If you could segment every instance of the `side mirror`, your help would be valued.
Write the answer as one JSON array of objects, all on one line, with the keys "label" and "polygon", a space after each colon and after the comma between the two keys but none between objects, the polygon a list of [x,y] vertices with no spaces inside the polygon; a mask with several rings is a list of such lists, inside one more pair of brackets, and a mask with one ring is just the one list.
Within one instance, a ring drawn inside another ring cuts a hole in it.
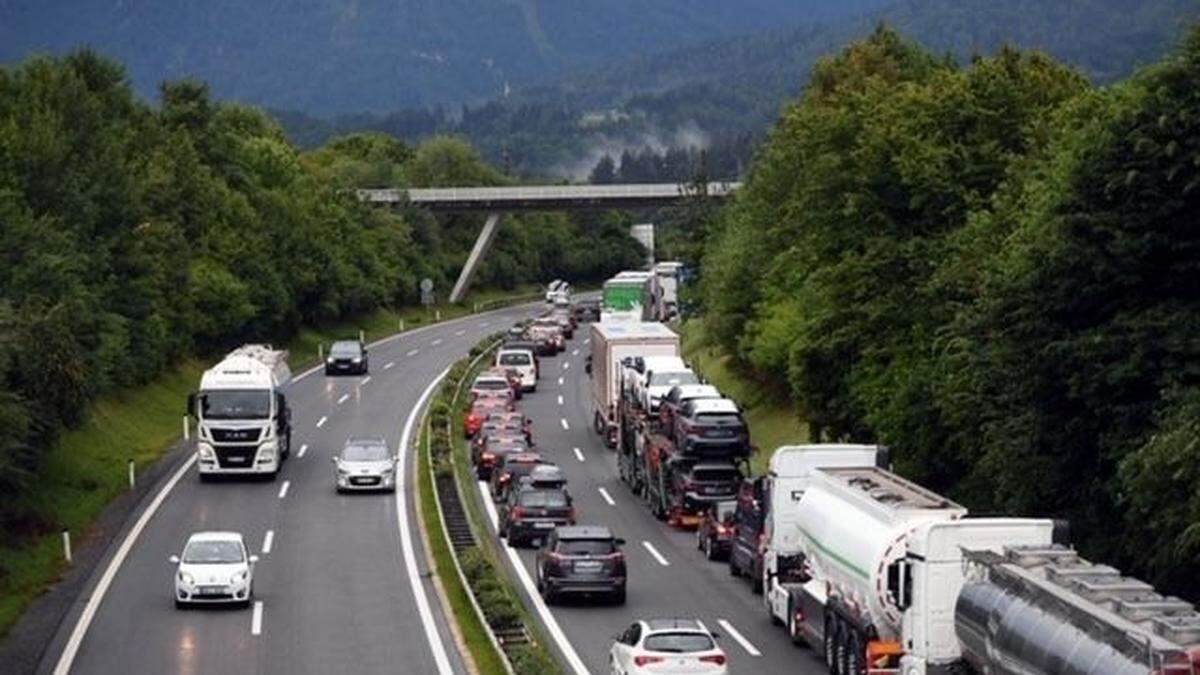
[{"label": "side mirror", "polygon": [[259,560],[259,556],[257,555],[251,555],[250,554],[249,559],[250,564],[255,564],[260,561]]},{"label": "side mirror", "polygon": [[180,557],[177,555],[173,555],[169,556],[169,562],[172,564],[178,565],[181,561]]},{"label": "side mirror", "polygon": [[186,413],[191,416],[196,417],[196,406],[197,398],[196,393],[189,393],[187,400],[187,408]]}]

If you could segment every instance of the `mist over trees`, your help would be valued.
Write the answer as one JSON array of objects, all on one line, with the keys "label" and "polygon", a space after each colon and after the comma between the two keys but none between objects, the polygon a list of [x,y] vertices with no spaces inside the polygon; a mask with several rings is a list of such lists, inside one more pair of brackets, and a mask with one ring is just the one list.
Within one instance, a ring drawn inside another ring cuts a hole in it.
[{"label": "mist over trees", "polygon": [[883,29],[815,65],[807,92],[787,108],[754,162],[737,201],[695,230],[709,233],[700,261],[704,323],[708,333],[748,375],[791,399],[818,439],[886,443],[903,474],[959,500],[978,513],[1066,517],[1083,552],[1200,599],[1200,491],[1197,487],[1196,429],[1200,426],[1200,230],[1200,28],[1193,28],[1175,53],[1124,82],[1102,89],[1046,55],[1007,48],[960,66]]},{"label": "mist over trees", "polygon": [[[436,218],[420,211],[400,214],[358,203],[350,188],[443,185],[499,185],[509,180],[460,139],[437,137],[415,148],[379,133],[341,137],[313,153],[301,154],[284,136],[278,124],[258,109],[213,101],[205,84],[187,80],[162,84],[157,108],[136,99],[121,65],[85,50],[60,58],[36,57],[0,72],[0,410],[0,528],[22,518],[19,495],[35,483],[43,455],[62,429],[78,425],[97,394],[149,381],[186,355],[210,356],[243,341],[282,341],[305,325],[322,325],[379,308],[418,302],[418,280],[431,276],[444,296],[482,224],[479,217]],[[602,278],[638,260],[638,247],[621,223],[597,217],[577,221],[558,214],[506,219],[502,235],[475,283],[505,288],[559,276],[582,280]]]}]

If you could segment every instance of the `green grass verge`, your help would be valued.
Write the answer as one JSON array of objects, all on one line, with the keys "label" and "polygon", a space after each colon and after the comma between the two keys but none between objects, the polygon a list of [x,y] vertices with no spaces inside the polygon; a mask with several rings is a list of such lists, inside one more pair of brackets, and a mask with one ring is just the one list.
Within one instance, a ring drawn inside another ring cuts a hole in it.
[{"label": "green grass verge", "polygon": [[730,367],[730,357],[706,341],[700,321],[690,321],[681,327],[682,347],[685,357],[694,368],[725,394],[738,402],[750,428],[752,441],[760,450],[750,459],[754,474],[766,473],[772,452],[779,446],[805,443],[809,441],[808,425],[798,416],[790,402],[765,390],[757,383],[743,376]]},{"label": "green grass verge", "polygon": [[[86,420],[79,428],[65,432],[56,447],[48,452],[35,488],[20,503],[39,516],[39,535],[19,538],[0,533],[0,635],[4,636],[31,601],[59,578],[65,567],[58,530],[69,529],[77,546],[103,508],[127,488],[127,461],[133,458],[139,470],[156,461],[181,434],[186,395],[194,389],[207,364],[195,359],[186,361],[145,386],[109,393],[96,400],[89,408]],[[369,341],[396,333],[403,318],[405,330],[433,323],[438,310],[443,321],[470,313],[474,304],[536,294],[537,286],[526,286],[508,291],[483,291],[469,295],[463,304],[430,308],[384,309],[331,326],[304,329],[284,346],[291,351],[290,363],[295,373],[317,363],[318,344],[355,336],[361,328]]]},{"label": "green grass verge", "polygon": [[503,675],[507,672],[502,659],[493,646],[484,625],[479,619],[457,572],[451,551],[444,537],[442,521],[437,507],[433,476],[428,452],[429,430],[427,423],[422,425],[418,466],[419,511],[428,534],[429,548],[435,561],[436,571],[444,589],[456,622],[478,670],[484,675]]}]

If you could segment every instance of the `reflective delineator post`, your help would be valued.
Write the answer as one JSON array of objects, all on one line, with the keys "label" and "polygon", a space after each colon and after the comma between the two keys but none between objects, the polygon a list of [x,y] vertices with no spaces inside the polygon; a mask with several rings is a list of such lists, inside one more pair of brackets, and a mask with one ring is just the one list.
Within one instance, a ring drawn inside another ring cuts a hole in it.
[{"label": "reflective delineator post", "polygon": [[402,317],[399,321],[399,332],[404,332],[404,320]]},{"label": "reflective delineator post", "polygon": [[364,332],[361,328],[359,331],[359,341],[365,343],[365,334]]},{"label": "reflective delineator post", "polygon": [[129,459],[127,465],[128,463],[128,474],[129,486],[131,490],[135,488],[135,463],[133,459]]},{"label": "reflective delineator post", "polygon": [[183,430],[183,436],[184,440],[190,440],[190,422],[189,417],[185,415],[182,422]]},{"label": "reflective delineator post", "polygon": [[324,360],[323,349],[323,343],[318,343],[318,352],[319,360]]},{"label": "reflective delineator post", "polygon": [[441,321],[440,310],[439,308],[439,310],[435,310],[435,321],[439,322]]},{"label": "reflective delineator post", "polygon": [[72,562],[72,555],[70,539],[70,532],[66,529],[62,529],[62,537],[64,558],[68,564]]}]

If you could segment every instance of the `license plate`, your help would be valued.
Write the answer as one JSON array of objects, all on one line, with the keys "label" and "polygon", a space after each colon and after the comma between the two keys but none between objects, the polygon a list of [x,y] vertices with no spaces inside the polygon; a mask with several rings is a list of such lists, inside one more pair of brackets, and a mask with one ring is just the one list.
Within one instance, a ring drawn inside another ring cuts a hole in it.
[{"label": "license plate", "polygon": [[535,529],[551,529],[554,527],[554,523],[550,522],[535,522],[534,525]]},{"label": "license plate", "polygon": [[200,587],[197,592],[201,595],[220,595],[225,593],[225,589],[222,587]]},{"label": "license plate", "polygon": [[242,455],[230,455],[226,458],[229,463],[240,463],[245,461],[246,457]]},{"label": "license plate", "polygon": [[599,571],[603,565],[597,561],[583,561],[581,562],[576,562],[575,567],[576,571],[585,572],[592,572]]},{"label": "license plate", "polygon": [[732,436],[734,432],[732,430],[717,429],[713,430],[709,430],[706,435],[712,437],[727,437]]}]

